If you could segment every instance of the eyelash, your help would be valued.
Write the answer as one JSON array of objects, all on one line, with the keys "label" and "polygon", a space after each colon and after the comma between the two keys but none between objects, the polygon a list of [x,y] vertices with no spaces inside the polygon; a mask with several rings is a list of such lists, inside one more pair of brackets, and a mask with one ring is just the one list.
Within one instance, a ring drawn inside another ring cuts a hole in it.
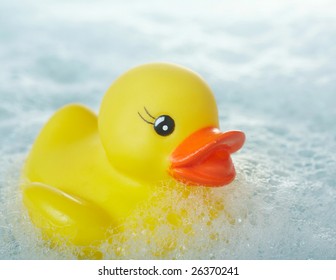
[{"label": "eyelash", "polygon": [[[154,125],[154,122],[151,122],[144,118],[140,113],[139,111],[138,114],[141,118],[143,120],[147,123],[153,125]],[[148,116],[154,120],[157,119],[151,115],[146,108],[145,106],[144,109]]]}]

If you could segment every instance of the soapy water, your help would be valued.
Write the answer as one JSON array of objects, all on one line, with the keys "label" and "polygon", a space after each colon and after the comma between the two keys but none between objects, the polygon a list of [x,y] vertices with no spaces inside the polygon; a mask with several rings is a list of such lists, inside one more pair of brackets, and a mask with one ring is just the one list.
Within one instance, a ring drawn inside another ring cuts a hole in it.
[{"label": "soapy water", "polygon": [[[104,92],[116,76],[133,66],[150,61],[165,60],[185,65],[200,73],[212,87],[217,99],[222,130],[240,129],[246,133],[247,141],[242,150],[232,156],[237,172],[236,180],[227,187],[212,189],[199,187],[191,188],[188,197],[183,196],[184,186],[158,186],[153,193],[153,197],[144,208],[139,207],[125,224],[126,231],[114,235],[100,247],[104,258],[135,259],[336,259],[336,128],[335,47],[336,43],[335,14],[331,1],[312,2],[288,1],[270,5],[268,1],[257,1],[262,9],[254,8],[255,4],[239,1],[235,4],[223,4],[219,1],[212,1],[211,8],[199,2],[186,1],[182,4],[172,1],[165,9],[148,0],[131,5],[116,1],[112,4],[103,1],[98,5],[83,1],[59,1],[46,4],[42,1],[22,1],[0,4],[0,54],[2,65],[0,76],[0,153],[1,157],[0,184],[0,259],[71,259],[77,257],[70,248],[53,249],[41,239],[39,231],[32,225],[22,205],[19,188],[20,172],[25,158],[39,130],[58,107],[71,102],[84,103],[97,111]],[[155,218],[161,222],[149,236],[147,220]],[[175,211],[185,213],[183,221],[176,221],[170,214]],[[195,9],[186,11],[192,4]]]}]

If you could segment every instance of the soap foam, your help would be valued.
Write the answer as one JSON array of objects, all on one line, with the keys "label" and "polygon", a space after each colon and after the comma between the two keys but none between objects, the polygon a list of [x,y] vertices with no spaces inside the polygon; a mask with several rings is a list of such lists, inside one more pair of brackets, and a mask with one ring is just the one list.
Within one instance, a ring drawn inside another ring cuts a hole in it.
[{"label": "soap foam", "polygon": [[[248,192],[242,178],[238,178],[233,184],[224,188],[188,187],[178,184],[160,185],[153,189],[153,193],[150,199],[137,207],[129,218],[125,220],[122,232],[111,234],[107,240],[97,250],[102,252],[103,258],[110,259],[179,259],[204,258],[208,259],[219,258],[228,253],[235,242],[236,238],[232,239],[232,232],[239,231],[244,228],[244,224],[251,223],[248,213],[248,205],[234,203],[237,197],[247,200]],[[43,240],[38,229],[34,227],[30,220],[26,210],[22,204],[22,196],[18,184],[19,170],[15,170],[14,175],[9,182],[7,190],[3,194],[2,198],[1,225],[3,240],[7,246],[2,248],[2,257],[25,259],[68,259],[77,258],[76,248],[62,246],[53,249],[48,242]]]},{"label": "soap foam", "polygon": [[[242,151],[232,155],[237,171],[237,177],[230,185],[218,188],[196,187],[187,187],[173,184],[157,186],[148,202],[137,207],[129,218],[123,224],[124,231],[113,234],[98,248],[105,259],[289,259],[311,258],[316,259],[335,258],[336,235],[334,214],[335,206],[335,194],[333,186],[330,182],[330,173],[335,167],[334,155],[326,161],[328,152],[334,148],[334,143],[326,141],[323,151],[306,138],[326,139],[328,134],[308,132],[302,128],[298,129],[282,128],[275,122],[269,127],[263,120],[247,122],[241,118],[247,132],[247,141]],[[0,212],[1,247],[0,258],[7,259],[71,259],[79,257],[73,248],[64,247],[57,249],[51,247],[41,238],[39,230],[32,225],[25,209],[22,205],[19,184],[20,171],[26,154],[20,154],[15,157],[4,157],[1,162],[6,162],[2,184],[1,200],[2,208]],[[278,145],[266,145],[273,139]],[[307,179],[302,179],[303,171]],[[230,120],[225,120],[226,124],[230,124]]]},{"label": "soap foam", "polygon": [[[40,233],[31,223],[21,202],[19,186],[20,171],[30,147],[44,123],[59,107],[72,102],[86,104],[96,111],[104,92],[114,78],[133,66],[152,61],[163,60],[182,64],[201,74],[210,85],[216,95],[222,130],[241,129],[246,133],[247,140],[242,150],[232,156],[237,170],[237,177],[233,183],[223,188],[215,189],[194,188],[188,198],[182,197],[181,186],[158,186],[149,206],[139,207],[125,224],[126,230],[113,236],[101,248],[105,258],[136,258],[301,259],[336,259],[336,171],[335,48],[335,4],[332,0],[310,1],[293,0],[275,1],[261,0],[259,5],[244,0],[225,4],[221,1],[202,2],[173,0],[165,7],[158,3],[146,0],[129,5],[126,1],[100,1],[99,5],[89,1],[53,1],[52,5],[47,1],[21,1],[3,1],[0,5],[1,62],[0,81],[0,133],[0,259],[69,259],[77,257],[69,248],[53,249],[41,239]],[[173,226],[177,222],[173,215],[167,216],[172,211],[187,211],[184,224],[187,228]],[[148,236],[148,214],[158,218],[160,225]],[[212,205],[220,205],[219,216],[213,217]]]}]

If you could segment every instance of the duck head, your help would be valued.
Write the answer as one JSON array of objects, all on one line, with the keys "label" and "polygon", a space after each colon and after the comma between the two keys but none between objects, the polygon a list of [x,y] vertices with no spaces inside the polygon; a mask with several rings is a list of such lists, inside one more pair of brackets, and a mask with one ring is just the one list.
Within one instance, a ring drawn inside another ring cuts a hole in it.
[{"label": "duck head", "polygon": [[230,183],[235,178],[235,170],[230,155],[241,148],[245,139],[244,133],[239,131],[220,132],[219,128],[218,113],[216,103],[212,91],[199,75],[189,70],[176,65],[164,63],[153,63],[143,65],[132,69],[121,76],[110,86],[105,95],[102,102],[98,120],[100,137],[110,163],[117,170],[125,176],[140,182],[149,183],[174,179],[189,185],[220,186]]}]

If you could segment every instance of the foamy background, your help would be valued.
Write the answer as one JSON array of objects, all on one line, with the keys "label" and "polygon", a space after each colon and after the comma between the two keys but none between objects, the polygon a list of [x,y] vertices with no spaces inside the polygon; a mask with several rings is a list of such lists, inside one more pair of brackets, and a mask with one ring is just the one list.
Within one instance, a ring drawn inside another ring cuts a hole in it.
[{"label": "foamy background", "polygon": [[[21,208],[18,190],[18,179],[24,159],[38,131],[57,108],[71,102],[84,103],[97,111],[104,92],[116,77],[133,66],[153,61],[169,61],[189,67],[202,75],[215,92],[220,112],[221,130],[240,129],[246,132],[247,142],[243,149],[233,157],[238,173],[236,181],[228,187],[209,191],[196,188],[187,201],[181,199],[177,188],[157,190],[157,196],[164,192],[168,199],[158,206],[152,206],[158,214],[176,200],[176,207],[188,209],[190,214],[189,221],[196,233],[192,237],[179,233],[178,246],[161,258],[236,259],[336,259],[336,7],[333,0],[307,1],[191,1],[74,1],[40,1],[23,0],[0,2],[0,191],[0,259],[73,258],[69,252],[57,252],[46,247],[27,220]],[[139,232],[128,232],[124,242],[115,241],[122,251],[118,256],[106,249],[106,258],[157,258],[156,250],[159,242],[147,239],[145,229],[141,229],[141,219],[145,214],[139,211]],[[202,199],[225,205],[225,210],[209,225],[210,208],[202,205]],[[162,221],[162,228],[156,234],[158,240],[173,230]]]}]

